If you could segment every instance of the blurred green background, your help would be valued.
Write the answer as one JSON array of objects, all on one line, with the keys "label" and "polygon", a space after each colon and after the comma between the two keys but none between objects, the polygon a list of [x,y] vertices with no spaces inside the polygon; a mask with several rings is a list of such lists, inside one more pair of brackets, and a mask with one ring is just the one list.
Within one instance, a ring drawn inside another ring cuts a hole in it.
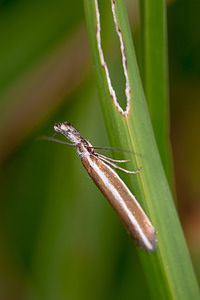
[{"label": "blurred green background", "polygon": [[[0,251],[0,299],[129,299],[133,294],[135,299],[147,299],[149,294],[134,244],[109,205],[87,175],[74,149],[66,146],[36,139],[41,135],[52,135],[54,122],[70,121],[94,145],[108,146],[106,135],[92,71],[90,52],[84,18],[84,13],[82,1],[12,0],[1,0],[0,7],[1,45],[0,50],[0,159],[1,168]],[[200,175],[199,171],[200,123],[200,20],[199,16],[200,2],[195,0],[168,1],[168,27],[171,136],[177,197],[177,207],[198,279],[200,280]],[[102,35],[103,45],[115,88],[122,100],[124,82],[118,74],[121,69],[120,60],[120,52],[117,46],[117,36],[113,36],[108,1],[101,1],[100,8],[103,14]],[[137,42],[137,36],[140,29],[137,1],[126,1],[134,40]]]}]

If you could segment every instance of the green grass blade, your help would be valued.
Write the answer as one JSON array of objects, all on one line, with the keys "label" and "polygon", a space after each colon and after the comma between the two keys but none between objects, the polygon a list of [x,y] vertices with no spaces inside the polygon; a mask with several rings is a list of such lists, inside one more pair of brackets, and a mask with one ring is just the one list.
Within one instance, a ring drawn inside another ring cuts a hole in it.
[{"label": "green grass blade", "polygon": [[[180,224],[162,165],[154,136],[138,70],[126,13],[123,0],[119,0],[115,2],[116,8],[117,21],[123,37],[127,59],[128,74],[131,87],[131,111],[127,118],[121,115],[113,104],[109,91],[104,69],[101,65],[96,37],[96,17],[95,4],[94,0],[85,0],[85,12],[95,72],[103,112],[110,142],[113,147],[119,147],[132,150],[137,153],[142,154],[133,159],[132,168],[144,167],[138,175],[130,176],[123,176],[126,182],[146,211],[157,231],[158,247],[156,251],[150,255],[140,250],[138,252],[146,275],[153,299],[199,299],[199,291],[193,269]],[[123,154],[124,158],[129,155]]]},{"label": "green grass blade", "polygon": [[143,82],[149,110],[156,140],[165,172],[171,187],[173,186],[173,174],[170,149],[169,134],[169,112],[168,89],[168,75],[167,52],[167,32],[166,9],[166,1],[159,1],[151,0],[149,1],[140,1],[141,15],[141,53],[143,53],[142,58],[142,66]]}]

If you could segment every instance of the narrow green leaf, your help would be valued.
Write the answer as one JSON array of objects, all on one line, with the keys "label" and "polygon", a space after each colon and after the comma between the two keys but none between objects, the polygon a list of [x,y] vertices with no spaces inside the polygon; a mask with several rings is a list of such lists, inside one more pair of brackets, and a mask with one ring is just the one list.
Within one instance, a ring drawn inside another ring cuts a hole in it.
[{"label": "narrow green leaf", "polygon": [[167,31],[166,8],[166,1],[162,0],[162,1],[151,0],[149,1],[140,1],[141,15],[141,53],[143,53],[142,58],[142,71],[141,71],[144,87],[146,97],[156,140],[165,172],[171,187],[173,187],[173,174],[170,148],[169,133],[169,112],[168,89],[168,72],[167,49]]},{"label": "narrow green leaf", "polygon": [[[105,74],[105,69],[101,64],[96,36],[97,24],[95,5],[95,0],[85,0],[85,12],[95,72],[101,104],[110,142],[113,147],[119,147],[131,150],[141,155],[132,158],[132,167],[135,168],[142,166],[142,171],[136,175],[122,176],[132,191],[147,213],[157,231],[158,249],[153,253],[149,254],[140,250],[137,250],[144,268],[153,299],[199,299],[199,291],[193,269],[180,224],[162,165],[154,136],[147,106],[140,78],[128,23],[126,11],[122,0],[115,1],[116,16],[118,25],[122,34],[126,52],[128,73],[131,89],[131,107],[130,112],[127,117],[122,115],[115,106],[111,98]],[[126,152],[123,156],[127,158]]]}]

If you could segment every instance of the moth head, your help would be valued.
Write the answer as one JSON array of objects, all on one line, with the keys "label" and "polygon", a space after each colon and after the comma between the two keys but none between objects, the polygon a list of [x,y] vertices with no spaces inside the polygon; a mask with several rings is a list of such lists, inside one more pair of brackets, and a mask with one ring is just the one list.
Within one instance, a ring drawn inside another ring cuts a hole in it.
[{"label": "moth head", "polygon": [[77,152],[80,158],[86,157],[90,155],[91,153],[91,149],[93,149],[89,147],[88,149],[88,145],[87,145],[83,143],[79,143],[76,145],[77,151]]}]

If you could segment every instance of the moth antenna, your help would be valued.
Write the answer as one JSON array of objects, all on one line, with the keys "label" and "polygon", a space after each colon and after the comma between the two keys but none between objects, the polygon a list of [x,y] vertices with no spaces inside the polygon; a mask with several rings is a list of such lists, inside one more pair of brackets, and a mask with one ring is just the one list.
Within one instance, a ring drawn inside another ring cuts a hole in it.
[{"label": "moth antenna", "polygon": [[111,158],[98,153],[97,154],[98,157],[106,159],[110,161],[118,163],[128,162],[131,160],[116,160]]},{"label": "moth antenna", "polygon": [[87,148],[99,149],[106,150],[110,150],[122,152],[129,153],[142,157],[143,157],[145,156],[141,154],[133,151],[119,148],[107,147],[91,146],[93,147],[89,147]]},{"label": "moth antenna", "polygon": [[[46,140],[62,144],[70,146],[74,146],[74,147],[77,145],[70,143],[69,143],[56,139],[52,137],[44,136],[42,136],[38,139]],[[55,135],[56,134],[52,135],[55,136]]]},{"label": "moth antenna", "polygon": [[106,147],[92,146],[93,147],[89,147],[87,148],[99,149],[108,150],[119,151],[123,152],[130,153],[134,154],[134,152],[130,150],[127,150],[118,148]]}]

